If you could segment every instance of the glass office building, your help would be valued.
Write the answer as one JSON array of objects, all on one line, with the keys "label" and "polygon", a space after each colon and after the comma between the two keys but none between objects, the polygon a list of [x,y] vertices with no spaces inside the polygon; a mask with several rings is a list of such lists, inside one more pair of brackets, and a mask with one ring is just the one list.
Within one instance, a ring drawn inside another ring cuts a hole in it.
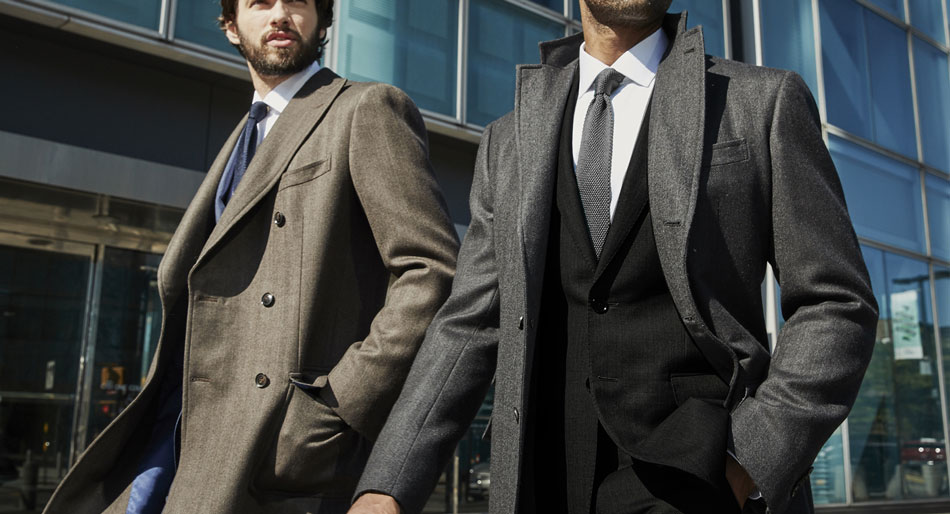
[{"label": "glass office building", "polygon": [[[247,108],[251,90],[244,63],[217,28],[218,0],[0,0],[0,63],[4,72],[0,94],[5,99],[0,125],[0,513],[40,508],[75,457],[137,394],[153,355],[160,315],[154,271],[184,209],[223,142]],[[826,142],[836,163],[881,309],[873,360],[853,412],[824,447],[810,476],[816,504],[824,510],[862,512],[904,505],[908,512],[949,511],[947,374],[950,367],[950,83],[947,0],[674,0],[672,10],[690,10],[690,25],[703,25],[708,54],[798,71],[816,96]],[[430,134],[431,158],[458,231],[463,234],[470,219],[467,202],[477,142],[484,126],[513,107],[516,64],[538,62],[537,42],[576,33],[581,27],[577,0],[338,0],[325,64],[349,79],[387,81],[407,91],[423,112]],[[429,502],[427,512],[485,512],[490,495],[489,444],[480,438],[493,408],[490,393]],[[782,326],[779,286],[770,279],[763,284],[770,337],[774,343]]]}]

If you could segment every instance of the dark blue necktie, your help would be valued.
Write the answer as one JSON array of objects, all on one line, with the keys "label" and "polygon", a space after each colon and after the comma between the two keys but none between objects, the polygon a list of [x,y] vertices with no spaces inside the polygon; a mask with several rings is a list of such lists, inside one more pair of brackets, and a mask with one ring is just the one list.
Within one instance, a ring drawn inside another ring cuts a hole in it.
[{"label": "dark blue necktie", "polygon": [[252,104],[246,124],[240,135],[235,148],[235,158],[230,161],[222,180],[226,185],[221,193],[222,204],[226,205],[233,195],[255,153],[257,144],[257,124],[267,115],[268,107],[262,100]]}]

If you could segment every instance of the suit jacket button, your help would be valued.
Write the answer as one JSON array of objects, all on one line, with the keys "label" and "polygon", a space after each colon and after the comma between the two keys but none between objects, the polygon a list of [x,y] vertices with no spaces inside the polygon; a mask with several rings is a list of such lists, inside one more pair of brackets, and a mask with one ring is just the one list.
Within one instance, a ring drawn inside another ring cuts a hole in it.
[{"label": "suit jacket button", "polygon": [[268,308],[273,306],[275,302],[275,296],[270,293],[265,293],[261,299],[261,303],[264,307],[268,307]]},{"label": "suit jacket button", "polygon": [[518,321],[518,328],[519,330],[523,330],[524,328],[524,318],[525,317],[521,316]]},{"label": "suit jacket button", "polygon": [[258,373],[255,378],[255,383],[258,388],[264,388],[268,386],[270,382],[269,378],[263,373]]},{"label": "suit jacket button", "polygon": [[513,408],[514,419],[517,425],[518,422],[519,424],[520,418],[520,414],[518,409],[517,408]]},{"label": "suit jacket button", "polygon": [[273,223],[278,227],[282,227],[285,225],[286,219],[284,215],[280,212],[279,211],[275,213]]}]

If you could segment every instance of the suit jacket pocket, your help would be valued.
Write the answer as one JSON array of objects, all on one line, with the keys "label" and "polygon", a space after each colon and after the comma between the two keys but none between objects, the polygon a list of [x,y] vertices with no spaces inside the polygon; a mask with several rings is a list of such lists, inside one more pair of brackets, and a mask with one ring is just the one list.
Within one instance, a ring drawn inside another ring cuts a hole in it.
[{"label": "suit jacket pocket", "polygon": [[317,178],[329,171],[331,169],[329,156],[304,165],[284,172],[279,183],[278,190],[308,182]]},{"label": "suit jacket pocket", "polygon": [[728,386],[717,374],[673,374],[670,378],[671,386],[673,391],[674,399],[677,405],[682,405],[690,398],[694,398],[713,401],[721,403],[725,400],[729,390]]},{"label": "suit jacket pocket", "polygon": [[749,159],[749,153],[748,146],[744,138],[734,140],[716,143],[712,145],[709,161],[709,166],[714,167],[744,161]]},{"label": "suit jacket pocket", "polygon": [[299,496],[314,496],[330,498],[349,498],[355,488],[369,454],[370,444],[338,416],[319,396],[321,382],[325,384],[325,375],[314,378],[295,373],[290,376],[287,406],[282,421],[255,481],[255,488],[260,492]]}]

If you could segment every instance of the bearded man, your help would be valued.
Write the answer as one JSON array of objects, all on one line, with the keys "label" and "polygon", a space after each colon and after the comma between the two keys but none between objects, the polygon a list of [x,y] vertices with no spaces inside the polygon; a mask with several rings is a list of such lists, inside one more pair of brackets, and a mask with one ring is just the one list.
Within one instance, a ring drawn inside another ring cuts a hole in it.
[{"label": "bearded man", "polygon": [[57,489],[47,507],[48,513],[218,513],[345,512],[370,450],[401,387],[428,324],[448,294],[459,244],[428,161],[426,131],[418,110],[402,92],[388,85],[349,82],[318,64],[333,14],[333,0],[222,0],[221,25],[227,37],[246,57],[255,93],[249,115],[240,122],[214,162],[168,246],[157,276],[163,308],[162,334],[146,384],[138,397],[89,447]]},{"label": "bearded man", "polygon": [[[701,28],[686,30],[685,14],[666,14],[670,0],[580,0],[584,33],[541,45],[541,65],[519,66],[514,111],[486,127],[477,158],[471,202],[472,221],[461,249],[452,295],[434,320],[407,381],[367,465],[351,514],[419,512],[494,378],[490,513],[559,513],[581,514],[811,512],[808,471],[823,443],[849,413],[871,355],[877,318],[876,305],[834,167],[823,143],[816,107],[803,81],[793,73],[705,56]],[[786,322],[770,355],[760,290],[769,263],[779,279]]]}]

